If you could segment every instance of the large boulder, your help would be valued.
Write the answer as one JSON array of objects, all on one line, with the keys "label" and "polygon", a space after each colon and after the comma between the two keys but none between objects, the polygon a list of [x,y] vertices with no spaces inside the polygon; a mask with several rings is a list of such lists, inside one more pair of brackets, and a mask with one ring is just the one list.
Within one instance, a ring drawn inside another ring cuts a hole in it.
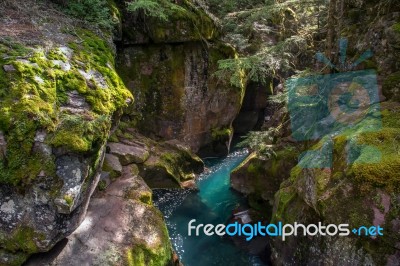
[{"label": "large boulder", "polygon": [[55,21],[68,20],[64,23],[72,23],[66,17],[60,18],[58,13],[40,3],[34,7],[46,14],[48,19],[37,21],[27,8],[21,11],[26,13],[17,15],[10,10],[7,24],[13,21],[10,25],[19,25],[21,16],[29,17],[35,32],[23,32],[0,42],[0,232],[0,265],[19,265],[32,253],[47,251],[77,228],[85,215],[90,197],[98,181],[106,144],[114,120],[120,119],[118,113],[132,98],[131,94],[126,88],[115,71],[113,47],[109,45],[109,40],[103,39],[88,30],[75,28],[73,35],[54,26]]},{"label": "large boulder", "polygon": [[122,10],[123,16],[123,41],[124,45],[132,45],[154,43],[175,43],[190,42],[202,40],[210,40],[218,37],[219,31],[212,16],[208,13],[201,6],[197,5],[197,1],[190,0],[176,1],[158,1],[159,8],[155,12],[160,11],[167,17],[166,21],[157,17],[146,16],[140,12],[131,12],[126,9],[130,2],[136,2],[132,0],[125,1],[119,0],[117,2]]},{"label": "large boulder", "polygon": [[197,155],[193,154],[189,148],[181,142],[177,140],[161,141],[157,142],[140,134],[134,129],[129,127],[129,123],[122,122],[118,128],[111,137],[112,141],[108,145],[109,150],[106,156],[103,171],[108,173],[111,178],[118,176],[118,170],[120,165],[135,165],[138,171],[148,185],[152,188],[179,188],[185,186],[186,181],[193,181],[196,175],[202,172],[204,168],[204,163]]},{"label": "large boulder", "polygon": [[84,265],[172,265],[173,253],[168,234],[162,215],[152,204],[152,193],[150,189],[140,177],[132,174],[131,166],[124,167],[122,176],[115,181],[103,192],[97,192],[91,199],[87,214],[80,226],[64,241],[60,242],[55,249],[47,253],[32,257],[26,265],[63,265],[67,266]]}]

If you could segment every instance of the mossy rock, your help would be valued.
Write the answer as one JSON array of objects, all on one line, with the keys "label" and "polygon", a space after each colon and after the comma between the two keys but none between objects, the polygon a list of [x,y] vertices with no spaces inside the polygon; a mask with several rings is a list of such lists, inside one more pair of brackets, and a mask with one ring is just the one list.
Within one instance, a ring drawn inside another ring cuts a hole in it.
[{"label": "mossy rock", "polygon": [[230,181],[232,188],[248,196],[250,206],[258,211],[267,212],[269,217],[271,216],[275,193],[279,190],[280,185],[284,180],[289,178],[290,174],[290,169],[297,164],[297,157],[299,153],[297,148],[283,147],[277,151],[275,156],[269,159],[263,159],[258,157],[256,153],[251,154],[235,169],[231,172]]},{"label": "mossy rock", "polygon": [[[210,40],[216,38],[219,34],[218,28],[212,18],[199,6],[190,0],[185,0],[173,3],[168,0],[162,0],[157,3],[165,10],[165,12],[168,17],[167,22],[158,18],[148,17],[143,18],[142,15],[133,14],[128,11],[124,10],[125,23],[123,25],[124,42],[130,44],[157,43],[177,43]],[[177,7],[171,10],[171,5],[175,5]],[[125,8],[125,4],[120,6]]]},{"label": "mossy rock", "polygon": [[[353,227],[379,225],[385,229],[384,235],[374,238],[349,236],[345,237],[330,237],[320,238],[318,245],[305,239],[297,238],[286,243],[276,240],[273,245],[285,254],[294,247],[302,249],[302,253],[310,254],[306,259],[306,264],[317,261],[321,263],[332,259],[338,263],[345,261],[350,261],[354,264],[372,263],[378,265],[386,264],[396,256],[396,246],[400,241],[396,218],[400,210],[399,199],[400,177],[399,172],[398,147],[400,140],[396,137],[399,133],[400,127],[398,120],[400,105],[394,102],[381,103],[381,112],[382,126],[373,130],[364,130],[357,126],[344,131],[335,136],[333,140],[333,163],[331,168],[316,169],[308,169],[297,166],[292,168],[290,178],[281,184],[280,190],[275,194],[275,204],[273,214],[273,222],[281,221],[285,223],[301,222],[306,223],[317,223],[322,220],[326,224],[339,224],[346,223]],[[341,252],[327,252],[328,249],[321,249],[320,245],[333,247],[337,245],[344,247]],[[354,154],[349,147],[349,143],[359,148]],[[372,125],[373,121],[366,117],[366,125]],[[317,143],[314,148],[322,147],[322,143]],[[301,253],[297,253],[296,259],[301,259]],[[359,256],[354,254],[364,254]]]},{"label": "mossy rock", "polygon": [[400,101],[400,71],[391,74],[386,77],[383,83],[382,90],[383,94],[389,99],[393,101]]},{"label": "mossy rock", "polygon": [[[76,38],[83,40],[79,43],[72,41],[69,47],[60,47],[47,51],[40,49],[33,50],[29,47],[14,49],[23,45],[16,43],[10,48],[9,44],[0,43],[1,57],[8,57],[0,63],[0,75],[2,104],[0,118],[0,130],[4,133],[7,144],[7,156],[0,163],[0,183],[18,183],[29,184],[45,166],[50,174],[52,170],[52,158],[48,156],[31,152],[35,142],[35,132],[44,129],[47,133],[46,141],[48,145],[77,153],[89,153],[99,148],[105,141],[111,128],[111,116],[118,110],[125,106],[132,97],[113,68],[114,60],[112,50],[104,40],[87,30],[78,30]],[[13,65],[16,69],[12,72],[4,72],[3,65]],[[67,69],[61,69],[59,62],[65,62]],[[26,51],[30,51],[31,55],[26,57]],[[29,59],[19,59],[18,56],[23,56]],[[73,102],[72,97],[79,100]]]},{"label": "mossy rock", "polygon": [[[126,120],[129,121],[131,127],[138,128],[141,133],[154,139],[170,140],[176,139],[188,145],[194,153],[202,147],[212,143],[212,130],[230,129],[232,122],[239,111],[243,96],[243,90],[232,86],[228,79],[219,79],[213,75],[218,68],[218,60],[229,58],[233,58],[237,55],[232,47],[218,43],[210,44],[207,48],[202,42],[189,42],[175,45],[163,44],[152,44],[144,46],[137,46],[124,49],[118,59],[118,69],[123,79],[136,98],[136,102],[126,110]],[[227,149],[225,144],[225,154]]]}]

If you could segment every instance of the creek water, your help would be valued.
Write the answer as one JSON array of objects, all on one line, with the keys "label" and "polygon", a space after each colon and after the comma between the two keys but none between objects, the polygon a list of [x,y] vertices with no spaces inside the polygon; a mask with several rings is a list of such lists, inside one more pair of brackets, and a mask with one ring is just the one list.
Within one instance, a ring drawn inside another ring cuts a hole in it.
[{"label": "creek water", "polygon": [[232,266],[259,266],[264,265],[258,257],[251,255],[240,248],[234,245],[232,241],[226,237],[215,236],[206,236],[202,232],[199,237],[194,235],[194,231],[192,231],[192,236],[188,236],[188,224],[190,220],[196,219],[195,225],[202,223],[215,225],[220,224],[226,224],[232,214],[232,211],[239,205],[245,204],[245,199],[241,195],[230,189],[230,172],[235,168],[246,158],[247,154],[245,150],[233,151],[227,158],[219,159],[209,159],[205,160],[207,171],[200,175],[197,181],[198,191],[188,190],[158,190],[154,191],[154,204],[161,210],[164,215],[172,244],[182,262],[186,266],[202,266],[219,265],[223,266],[227,265]]}]

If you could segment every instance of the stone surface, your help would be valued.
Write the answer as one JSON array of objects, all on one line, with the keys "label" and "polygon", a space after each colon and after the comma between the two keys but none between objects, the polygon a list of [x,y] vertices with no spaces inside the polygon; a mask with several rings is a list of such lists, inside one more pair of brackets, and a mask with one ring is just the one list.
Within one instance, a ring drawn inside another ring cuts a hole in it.
[{"label": "stone surface", "polygon": [[[15,35],[5,43],[0,43],[0,65],[1,87],[7,89],[7,93],[2,93],[0,99],[1,118],[0,129],[0,265],[21,265],[28,256],[35,253],[47,251],[77,228],[85,215],[89,200],[98,182],[107,140],[114,123],[119,121],[121,110],[132,96],[122,82],[114,68],[114,55],[111,38],[106,34],[99,36],[90,30],[80,29],[71,34],[54,25],[64,25],[73,21],[66,15],[62,17],[56,7],[47,1],[36,3],[25,1],[26,8],[20,10],[18,14],[13,13],[13,5],[3,5],[0,12],[10,14],[8,25],[24,25],[28,30]],[[94,86],[89,86],[86,74],[91,75]],[[45,14],[46,20],[39,20],[37,14]],[[0,15],[0,24],[4,25],[4,16]],[[91,69],[81,75],[79,69]],[[29,21],[26,25],[21,22],[22,17]],[[37,11],[31,12],[34,5]]]},{"label": "stone surface", "polygon": [[[79,225],[85,215],[89,199],[98,181],[99,174],[88,176],[88,162],[82,161],[75,157],[67,156],[62,158],[57,162],[59,169],[57,173],[57,179],[49,176],[44,176],[39,178],[22,194],[14,186],[0,185],[0,229],[1,227],[0,240],[4,249],[4,256],[0,256],[0,264],[5,265],[21,264],[30,254],[34,253],[47,251],[63,238],[75,230]],[[58,192],[55,197],[54,192]]]},{"label": "stone surface", "polygon": [[106,153],[105,158],[103,165],[103,171],[109,172],[111,178],[115,178],[120,176],[122,172],[122,166],[120,162],[118,157],[112,154],[107,154]]},{"label": "stone surface", "polygon": [[122,165],[128,165],[134,163],[141,163],[145,162],[148,158],[149,156],[149,152],[147,147],[138,145],[134,145],[132,142],[132,145],[128,145],[120,143],[111,143],[113,142],[106,144],[109,149],[111,154],[112,154],[118,157]]},{"label": "stone surface", "polygon": [[261,159],[254,153],[250,154],[237,168],[233,170],[230,176],[230,183],[232,188],[240,193],[245,194],[248,198],[249,205],[253,208],[260,211],[267,216],[271,216],[275,193],[279,190],[281,183],[290,176],[290,171],[297,163],[297,156],[299,153],[296,149],[291,150],[282,148],[276,151],[277,156],[267,159]]},{"label": "stone surface", "polygon": [[139,176],[132,176],[130,167],[125,167],[123,175],[109,186],[104,192],[95,194],[90,203],[86,217],[80,226],[65,241],[60,243],[55,249],[45,254],[39,254],[31,258],[26,265],[63,265],[67,266],[86,265],[171,265],[173,253],[168,238],[168,233],[161,213],[152,204],[151,196],[152,192]]},{"label": "stone surface", "polygon": [[132,14],[132,12],[126,11],[125,1],[118,1],[124,17],[122,28],[124,37],[123,42],[126,44],[146,44],[150,42],[153,43],[177,43],[209,40],[215,38],[219,33],[214,21],[199,4],[197,6],[197,1],[189,0],[185,1],[176,1],[172,2],[173,5],[177,5],[177,9],[169,10],[169,21],[165,21],[150,17],[147,16],[144,23],[143,16]]},{"label": "stone surface", "polygon": [[9,72],[15,72],[16,70],[14,66],[12,65],[3,65],[3,67],[4,71]]},{"label": "stone surface", "polygon": [[186,181],[194,180],[196,174],[198,174],[202,172],[204,168],[204,164],[200,158],[193,154],[191,152],[187,147],[174,143],[167,142],[165,143],[159,143],[152,152],[152,154],[148,160],[139,166],[141,176],[151,188],[179,188],[184,186]]},{"label": "stone surface", "polygon": [[[118,64],[119,71],[126,84],[136,97],[135,103],[127,113],[136,124],[141,132],[155,139],[160,138],[164,140],[177,139],[189,146],[193,152],[197,152],[200,148],[210,144],[218,144],[219,140],[213,140],[212,131],[217,130],[230,129],[232,122],[239,111],[243,95],[243,91],[239,88],[233,87],[228,80],[218,79],[212,75],[217,69],[219,59],[234,58],[235,52],[231,47],[220,44],[212,44],[207,48],[201,43],[191,42],[173,45],[169,44],[146,45],[131,47],[124,49],[119,57]],[[224,141],[225,153],[228,151]]]}]

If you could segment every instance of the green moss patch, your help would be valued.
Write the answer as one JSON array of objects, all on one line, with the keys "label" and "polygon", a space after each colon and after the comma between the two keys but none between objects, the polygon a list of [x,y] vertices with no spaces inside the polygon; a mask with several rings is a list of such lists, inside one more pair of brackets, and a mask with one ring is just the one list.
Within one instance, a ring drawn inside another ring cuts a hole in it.
[{"label": "green moss patch", "polygon": [[[34,151],[35,135],[38,130],[46,131],[47,135],[45,143],[54,147],[62,147],[72,152],[90,152],[93,148],[98,147],[106,140],[111,124],[111,117],[114,112],[127,105],[127,100],[132,98],[131,94],[126,88],[114,69],[114,56],[112,50],[105,41],[89,31],[83,30],[78,30],[75,37],[78,41],[70,43],[71,50],[70,54],[64,52],[66,48],[53,48],[48,50],[38,47],[33,49],[11,40],[0,42],[0,131],[4,134],[7,144],[7,152],[5,157],[0,160],[0,183],[28,184],[43,170],[49,175],[54,174],[54,158],[49,154]],[[80,109],[76,106],[68,107],[69,94],[75,93],[87,104]],[[16,70],[7,72],[3,69],[4,64],[11,66]],[[60,62],[64,63],[64,68],[60,67]]]}]

